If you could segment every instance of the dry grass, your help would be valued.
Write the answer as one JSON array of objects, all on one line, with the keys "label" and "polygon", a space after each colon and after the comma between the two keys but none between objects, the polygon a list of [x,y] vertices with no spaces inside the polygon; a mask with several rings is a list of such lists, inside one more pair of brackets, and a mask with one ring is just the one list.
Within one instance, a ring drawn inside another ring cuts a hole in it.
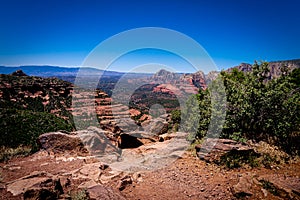
[{"label": "dry grass", "polygon": [[71,194],[71,199],[74,200],[88,200],[90,199],[88,193],[85,189],[83,189],[81,190]]},{"label": "dry grass", "polygon": [[298,160],[298,158],[294,158],[285,152],[279,149],[277,146],[271,145],[265,142],[261,141],[259,143],[255,144],[249,144],[254,147],[255,151],[261,155],[257,160],[258,162],[266,167],[271,167],[275,165],[279,165],[292,162],[296,160],[294,159]]},{"label": "dry grass", "polygon": [[32,148],[30,147],[24,146],[20,146],[16,148],[12,148],[1,146],[0,149],[0,162],[4,162],[11,159],[11,158],[18,157],[24,157],[30,155]]}]

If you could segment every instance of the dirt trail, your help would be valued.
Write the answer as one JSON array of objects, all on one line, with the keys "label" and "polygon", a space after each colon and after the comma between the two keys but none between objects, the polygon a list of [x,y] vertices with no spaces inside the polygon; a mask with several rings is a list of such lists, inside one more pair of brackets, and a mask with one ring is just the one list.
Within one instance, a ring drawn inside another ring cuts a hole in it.
[{"label": "dirt trail", "polygon": [[[187,153],[183,158],[176,161],[168,167],[156,171],[145,173],[143,176],[143,181],[132,185],[125,189],[123,193],[127,198],[136,200],[141,199],[212,199],[234,199],[232,189],[239,181],[241,177],[245,177],[247,179],[268,175],[275,178],[280,177],[293,177],[299,180],[300,172],[300,168],[299,164],[285,165],[273,170],[264,168],[248,169],[239,169],[231,170],[223,169],[218,166],[208,164]],[[252,195],[246,198],[249,199],[282,199],[268,192],[264,194],[262,187],[253,183],[252,187],[249,191]]]},{"label": "dirt trail", "polygon": [[[153,171],[145,172],[141,172],[141,177],[136,181],[126,187],[121,193],[129,200],[148,199],[212,199],[235,199],[233,194],[235,186],[242,180],[250,181],[250,185],[242,183],[243,189],[250,194],[246,199],[286,199],[274,195],[263,188],[257,180],[261,177],[267,176],[271,179],[277,180],[281,179],[291,183],[291,180],[296,180],[295,186],[299,188],[300,167],[299,163],[282,165],[273,169],[258,168],[252,169],[239,169],[231,170],[223,169],[218,166],[212,164],[208,164],[191,155],[188,151],[183,157],[178,159],[173,163],[166,167]],[[0,163],[2,178],[1,188],[7,183],[16,179],[26,176],[35,171],[44,171],[56,175],[73,171],[89,163],[96,162],[91,159],[85,159],[65,160],[59,159],[41,152],[25,158],[19,158],[13,159],[7,163]],[[14,196],[9,192],[4,189],[0,189],[0,199],[22,199],[22,195]],[[74,190],[81,184],[81,180],[71,180],[71,186],[65,192]]]}]

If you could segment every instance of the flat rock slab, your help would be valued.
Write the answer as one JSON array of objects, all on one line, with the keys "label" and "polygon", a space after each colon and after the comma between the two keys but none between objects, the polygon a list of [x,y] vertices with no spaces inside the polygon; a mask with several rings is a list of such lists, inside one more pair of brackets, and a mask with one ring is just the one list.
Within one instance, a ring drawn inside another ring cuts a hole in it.
[{"label": "flat rock slab", "polygon": [[237,152],[239,152],[252,150],[254,149],[249,146],[229,139],[208,138],[200,145],[196,145],[195,147],[197,154],[198,157],[202,160],[204,160],[208,162],[213,162],[218,161],[221,157],[222,156],[229,152],[234,150]]},{"label": "flat rock slab", "polygon": [[[264,182],[268,184],[270,186],[269,189],[272,189],[274,193],[283,198],[294,199],[300,199],[300,178],[296,177],[285,176],[281,175],[266,175],[258,177],[258,180],[263,183]],[[267,189],[268,191],[268,188],[264,188]]]},{"label": "flat rock slab", "polygon": [[7,191],[11,192],[14,196],[16,196],[23,193],[29,189],[49,179],[47,178],[49,177],[33,177],[28,179],[18,180],[8,185],[7,186]]},{"label": "flat rock slab", "polygon": [[118,191],[112,189],[112,188],[101,186],[103,185],[96,185],[87,189],[88,192],[91,200],[113,200],[126,200],[126,198],[121,195]]}]

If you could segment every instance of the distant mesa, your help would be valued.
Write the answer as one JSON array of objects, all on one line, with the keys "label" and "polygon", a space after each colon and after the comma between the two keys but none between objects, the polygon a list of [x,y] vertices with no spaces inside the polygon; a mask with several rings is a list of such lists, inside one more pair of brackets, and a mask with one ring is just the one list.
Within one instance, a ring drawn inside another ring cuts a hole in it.
[{"label": "distant mesa", "polygon": [[29,76],[22,71],[22,70],[17,70],[10,75],[15,76]]},{"label": "distant mesa", "polygon": [[179,80],[180,76],[181,75],[165,70],[166,69],[162,69],[160,70],[151,77],[149,78],[153,81],[156,81],[157,83],[157,81],[165,83],[176,82]]}]

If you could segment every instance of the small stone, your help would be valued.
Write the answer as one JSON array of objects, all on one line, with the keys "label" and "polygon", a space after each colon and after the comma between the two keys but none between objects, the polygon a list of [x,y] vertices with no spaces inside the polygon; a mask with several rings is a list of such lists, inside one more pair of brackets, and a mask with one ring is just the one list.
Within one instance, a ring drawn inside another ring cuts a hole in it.
[{"label": "small stone", "polygon": [[0,184],[0,189],[5,189],[6,188],[5,184],[1,183]]},{"label": "small stone", "polygon": [[104,170],[108,168],[110,166],[106,164],[102,164],[98,167],[102,170]]},{"label": "small stone", "polygon": [[266,189],[263,188],[261,189],[265,197],[267,197],[268,193]]},{"label": "small stone", "polygon": [[120,191],[124,190],[126,187],[127,186],[131,184],[132,184],[133,180],[132,182],[132,177],[128,175],[127,175],[123,177],[120,181],[117,187]]},{"label": "small stone", "polygon": [[249,177],[240,177],[239,180],[238,184],[234,185],[232,189],[233,195],[237,197],[239,197],[243,196],[243,197],[247,196],[251,196],[253,195],[251,191],[251,189],[253,182]]}]

